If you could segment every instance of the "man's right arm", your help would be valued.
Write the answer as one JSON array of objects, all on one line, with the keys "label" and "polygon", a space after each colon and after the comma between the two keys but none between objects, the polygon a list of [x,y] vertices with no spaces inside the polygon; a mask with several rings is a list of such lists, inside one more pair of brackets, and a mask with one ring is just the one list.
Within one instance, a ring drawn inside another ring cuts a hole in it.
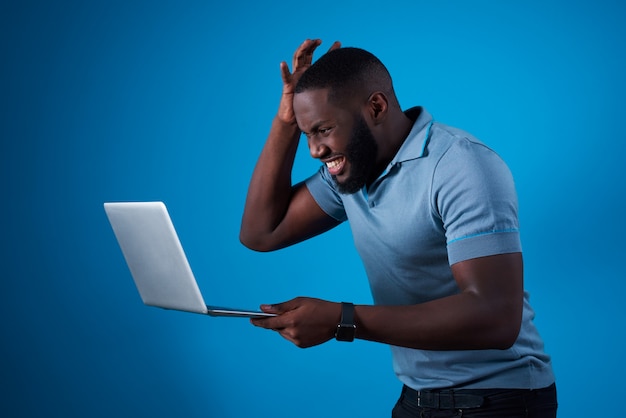
[{"label": "man's right arm", "polygon": [[[281,63],[281,73],[283,81],[283,91],[278,112],[273,121],[270,133],[255,167],[249,187],[240,230],[240,240],[245,246],[258,251],[270,251],[294,244],[326,231],[337,225],[338,221],[329,216],[318,206],[304,183],[292,185],[291,174],[300,136],[292,106],[295,86],[301,74],[311,65],[313,52],[322,41],[316,40],[305,40],[296,51],[293,58],[293,73],[290,73],[286,63]],[[334,43],[331,49],[339,47],[339,43]]]}]

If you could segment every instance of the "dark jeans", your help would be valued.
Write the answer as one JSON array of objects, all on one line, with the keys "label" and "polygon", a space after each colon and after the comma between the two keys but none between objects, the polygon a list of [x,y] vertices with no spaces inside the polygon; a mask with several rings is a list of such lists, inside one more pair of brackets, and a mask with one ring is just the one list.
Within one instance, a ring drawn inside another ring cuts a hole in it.
[{"label": "dark jeans", "polygon": [[546,388],[534,390],[516,389],[457,390],[453,393],[475,395],[483,398],[482,406],[473,408],[457,408],[451,409],[418,406],[417,394],[414,390],[404,387],[401,395],[392,412],[392,418],[424,418],[463,417],[479,418],[488,417],[515,418],[556,418],[557,402],[556,386],[554,384]]}]

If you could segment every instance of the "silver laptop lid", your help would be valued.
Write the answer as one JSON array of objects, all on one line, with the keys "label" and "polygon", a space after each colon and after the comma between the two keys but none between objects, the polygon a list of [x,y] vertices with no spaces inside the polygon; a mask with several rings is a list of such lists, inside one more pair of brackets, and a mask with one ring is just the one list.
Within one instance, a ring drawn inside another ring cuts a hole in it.
[{"label": "silver laptop lid", "polygon": [[207,307],[203,299],[165,205],[161,202],[118,202],[104,204],[105,210],[142,299],[146,305],[198,313],[207,313]]}]

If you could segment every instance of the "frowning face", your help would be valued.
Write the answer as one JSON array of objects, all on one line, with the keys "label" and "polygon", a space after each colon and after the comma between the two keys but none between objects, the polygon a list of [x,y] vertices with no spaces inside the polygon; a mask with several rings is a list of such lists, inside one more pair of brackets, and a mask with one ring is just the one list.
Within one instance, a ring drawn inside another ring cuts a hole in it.
[{"label": "frowning face", "polygon": [[337,106],[328,101],[328,89],[315,89],[296,94],[294,98],[294,110],[299,127],[306,135],[311,156],[323,162],[337,184],[339,192],[345,194],[351,194],[358,191],[373,180],[375,170],[378,148],[375,138],[363,117],[356,107],[352,109]]}]

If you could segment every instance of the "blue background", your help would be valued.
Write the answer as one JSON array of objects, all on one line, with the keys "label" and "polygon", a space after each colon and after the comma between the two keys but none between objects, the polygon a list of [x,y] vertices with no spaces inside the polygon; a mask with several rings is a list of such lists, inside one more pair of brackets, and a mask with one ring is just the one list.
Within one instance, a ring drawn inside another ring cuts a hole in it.
[{"label": "blue background", "polygon": [[[238,417],[259,416],[388,416],[400,387],[392,372],[388,347],[363,341],[298,349],[275,334],[252,327],[246,320],[213,318],[143,307],[104,213],[102,202],[121,200],[165,200],[208,303],[242,306],[281,301],[300,295],[365,303],[372,301],[347,225],[301,245],[270,254],[255,254],[238,243],[238,231],[248,180],[278,104],[281,84],[278,67],[307,36],[323,38],[325,51],[334,39],[372,51],[389,66],[402,106],[425,105],[438,120],[468,130],[496,149],[509,163],[517,182],[526,266],[526,284],[558,378],[561,416],[611,416],[622,406],[626,317],[624,308],[625,164],[624,124],[626,88],[625,7],[620,1],[470,1],[410,2],[336,1],[294,2],[122,1],[3,1],[0,5],[0,157],[2,244],[0,302],[0,415],[85,417],[134,416]],[[299,181],[318,167],[302,145],[293,177]]]}]

